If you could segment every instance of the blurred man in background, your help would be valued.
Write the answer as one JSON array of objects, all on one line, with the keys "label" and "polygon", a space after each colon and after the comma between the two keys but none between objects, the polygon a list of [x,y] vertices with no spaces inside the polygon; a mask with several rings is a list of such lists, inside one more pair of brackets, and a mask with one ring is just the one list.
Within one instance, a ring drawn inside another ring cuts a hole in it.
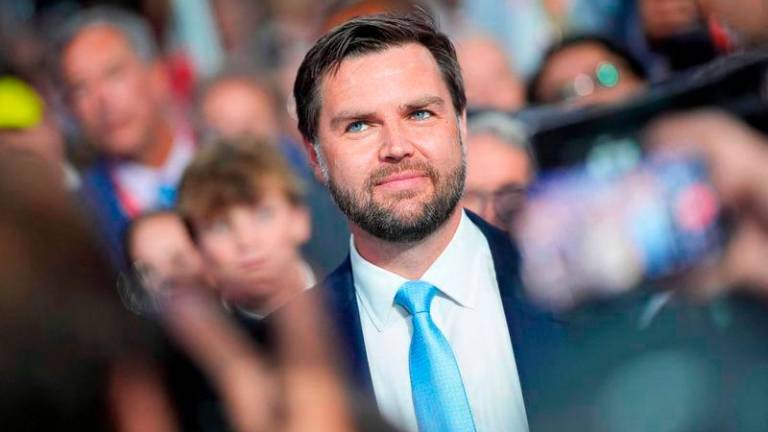
[{"label": "blurred man in background", "polygon": [[457,53],[466,89],[468,105],[469,109],[493,109],[510,112],[520,109],[525,103],[525,95],[524,86],[521,79],[512,66],[511,61],[498,43],[488,36],[477,35],[460,38],[456,41]]},{"label": "blurred man in background", "polygon": [[502,113],[481,113],[470,118],[467,142],[467,173],[466,188],[461,204],[479,215],[492,224],[503,230],[509,230],[511,220],[524,203],[526,186],[534,179],[534,162],[521,124]]},{"label": "blurred man in background", "polygon": [[211,133],[222,137],[231,138],[249,137],[276,145],[280,138],[280,125],[277,113],[278,106],[277,98],[271,85],[266,81],[256,76],[243,73],[222,73],[203,84],[198,92],[197,105],[199,126],[203,133]]},{"label": "blurred man in background", "polygon": [[83,173],[83,192],[104,233],[107,246],[115,264],[120,268],[125,261],[121,238],[128,221],[146,211],[174,205],[176,184],[183,169],[194,153],[195,147],[191,133],[173,117],[169,104],[167,83],[149,27],[139,17],[117,9],[100,8],[81,12],[64,25],[57,35],[58,70],[71,111],[77,119],[86,138],[96,147],[99,157],[96,163]]}]

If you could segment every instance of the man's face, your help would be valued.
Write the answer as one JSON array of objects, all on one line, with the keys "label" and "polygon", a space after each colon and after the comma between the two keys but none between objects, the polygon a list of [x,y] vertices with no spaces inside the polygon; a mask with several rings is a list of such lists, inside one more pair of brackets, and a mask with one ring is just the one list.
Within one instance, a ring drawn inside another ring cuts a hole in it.
[{"label": "man's face", "polygon": [[276,143],[279,136],[279,122],[270,96],[263,90],[245,81],[236,79],[223,80],[216,84],[205,94],[200,107],[204,125],[225,137],[236,138],[246,136],[254,137],[272,143]]},{"label": "man's face", "polygon": [[61,69],[67,86],[68,100],[86,135],[105,153],[117,157],[137,157],[152,143],[153,126],[159,121],[162,92],[162,74],[158,68],[142,61],[128,41],[118,30],[106,25],[99,25],[84,29],[69,43],[62,54]]},{"label": "man's face", "polygon": [[394,242],[418,241],[431,233],[444,223],[455,209],[464,187],[465,167],[461,138],[464,133],[463,113],[455,113],[450,93],[430,52],[419,44],[408,44],[344,60],[336,74],[327,74],[320,87],[321,108],[318,125],[318,158],[313,158],[317,170],[322,172],[336,201],[353,224],[377,238]]},{"label": "man's face", "polygon": [[222,291],[224,297],[237,303],[248,299],[253,295],[268,297],[279,284],[275,283],[289,271],[293,271],[290,265],[299,259],[298,247],[308,239],[310,230],[308,214],[304,208],[290,203],[284,193],[276,189],[266,191],[257,204],[240,204],[231,206],[218,216],[196,228],[198,236],[198,244],[208,270]]},{"label": "man's face", "polygon": [[523,148],[517,148],[505,143],[498,137],[492,134],[470,134],[467,145],[467,185],[465,194],[462,200],[462,205],[478,214],[489,222],[504,230],[509,229],[510,218],[523,202],[525,188],[530,181],[533,173],[529,156]]},{"label": "man's face", "polygon": [[502,49],[491,40],[482,38],[465,40],[457,46],[457,52],[462,71],[468,103],[471,107],[490,108],[506,111],[511,111],[519,109],[524,105],[525,99],[522,81],[512,69],[506,56]]}]

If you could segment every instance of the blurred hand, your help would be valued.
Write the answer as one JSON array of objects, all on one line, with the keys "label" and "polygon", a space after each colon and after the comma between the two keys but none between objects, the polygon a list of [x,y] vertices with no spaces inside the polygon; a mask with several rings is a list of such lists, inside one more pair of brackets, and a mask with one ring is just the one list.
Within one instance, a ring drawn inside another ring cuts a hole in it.
[{"label": "blurred hand", "polygon": [[662,39],[671,37],[684,32],[696,26],[701,17],[695,0],[639,0],[639,6],[640,16],[646,35],[651,39]]},{"label": "blurred hand", "polygon": [[278,361],[275,366],[268,365],[263,355],[254,348],[246,336],[232,324],[213,298],[206,295],[204,290],[176,290],[174,297],[168,298],[164,310],[164,322],[169,332],[207,376],[222,399],[231,424],[237,431],[352,431],[352,422],[348,409],[341,380],[332,366],[329,341],[323,330],[325,326],[319,310],[314,303],[300,299],[275,318]]},{"label": "blurred hand", "polygon": [[695,275],[697,286],[703,287],[705,296],[715,294],[718,289],[729,287],[744,287],[754,289],[768,299],[768,139],[739,120],[723,112],[709,110],[666,116],[648,127],[646,139],[649,145],[657,151],[682,153],[701,158],[708,163],[713,184],[719,192],[723,207],[734,217],[734,227],[720,263]]}]

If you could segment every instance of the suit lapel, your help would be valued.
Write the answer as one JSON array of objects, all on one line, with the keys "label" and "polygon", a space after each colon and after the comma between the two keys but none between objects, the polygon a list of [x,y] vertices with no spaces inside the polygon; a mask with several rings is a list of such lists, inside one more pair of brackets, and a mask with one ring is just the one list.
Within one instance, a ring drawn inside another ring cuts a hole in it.
[{"label": "suit lapel", "polygon": [[327,299],[331,313],[337,324],[337,333],[344,343],[340,344],[340,348],[345,350],[345,357],[351,372],[350,377],[358,389],[368,394],[375,401],[372,382],[363,335],[362,327],[356,297],[350,259],[348,255],[345,260],[326,280]]},{"label": "suit lapel", "polygon": [[84,173],[79,194],[89,208],[90,212],[96,220],[98,230],[100,230],[113,265],[117,270],[124,270],[127,262],[125,255],[123,240],[123,233],[129,222],[119,203],[109,170],[108,163],[103,159],[99,159],[96,164]]}]

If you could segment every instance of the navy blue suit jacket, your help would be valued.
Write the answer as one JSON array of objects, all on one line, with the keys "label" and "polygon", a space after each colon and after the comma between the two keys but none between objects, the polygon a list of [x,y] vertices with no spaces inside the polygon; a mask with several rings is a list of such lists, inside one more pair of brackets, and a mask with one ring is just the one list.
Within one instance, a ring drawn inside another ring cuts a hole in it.
[{"label": "navy blue suit jacket", "polygon": [[99,159],[95,164],[83,172],[81,180],[80,196],[86,206],[88,213],[92,218],[100,238],[113,266],[118,270],[124,270],[127,266],[127,260],[123,242],[123,235],[129,223],[129,217],[123,211],[110,175],[108,164],[104,159]]},{"label": "navy blue suit jacket", "polygon": [[[524,295],[519,272],[520,256],[507,234],[493,227],[476,215],[467,212],[470,218],[480,229],[488,241],[492,255],[503,307],[513,349],[524,400],[530,418],[545,381],[552,381],[546,375],[558,359],[558,352],[564,340],[564,324],[548,313],[538,309],[527,301]],[[331,321],[335,323],[341,350],[346,358],[350,378],[353,384],[373,399],[373,390],[354,285],[350,260],[348,256],[345,261],[317,288],[327,302]]]}]

